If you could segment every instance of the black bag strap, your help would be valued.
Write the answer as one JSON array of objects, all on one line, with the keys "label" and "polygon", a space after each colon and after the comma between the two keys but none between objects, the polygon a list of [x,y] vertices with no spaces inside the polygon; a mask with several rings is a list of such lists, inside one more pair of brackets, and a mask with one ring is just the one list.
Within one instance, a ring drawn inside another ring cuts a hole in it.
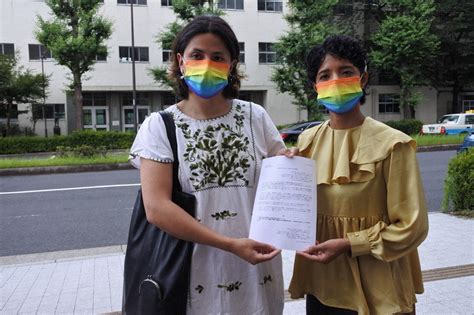
[{"label": "black bag strap", "polygon": [[170,112],[160,111],[160,114],[165,124],[165,127],[167,132],[167,136],[171,146],[173,154],[173,191],[182,191],[182,189],[178,178],[179,164],[179,160],[177,152],[177,145],[175,127],[173,116]]}]

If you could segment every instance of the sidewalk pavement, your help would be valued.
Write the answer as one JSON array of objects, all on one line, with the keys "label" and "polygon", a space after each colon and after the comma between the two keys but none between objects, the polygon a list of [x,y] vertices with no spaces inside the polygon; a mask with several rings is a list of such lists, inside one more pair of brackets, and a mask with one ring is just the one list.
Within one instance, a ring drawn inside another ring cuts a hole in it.
[{"label": "sidewalk pavement", "polygon": [[[121,245],[108,248],[4,257],[0,257],[0,314],[96,314],[121,311],[123,264],[124,256]],[[417,314],[474,314],[474,252],[473,248],[474,234],[474,220],[464,219],[441,213],[429,213],[430,229],[428,237],[419,249],[425,282],[425,293],[417,296]],[[303,299],[294,301],[286,298],[284,315],[294,315],[305,314],[305,303]],[[291,276],[294,257],[294,252],[283,251],[283,259],[285,287],[288,287]],[[95,254],[81,257],[76,256],[87,252]]]}]

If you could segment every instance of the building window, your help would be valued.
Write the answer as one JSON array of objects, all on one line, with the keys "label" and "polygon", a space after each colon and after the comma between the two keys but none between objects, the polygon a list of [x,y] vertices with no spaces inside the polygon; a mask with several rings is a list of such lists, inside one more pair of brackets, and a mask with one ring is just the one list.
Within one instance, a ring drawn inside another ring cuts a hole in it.
[{"label": "building window", "polygon": [[[10,105],[12,106],[10,112],[10,119],[18,119],[18,106],[19,105],[15,104]],[[7,119],[7,115],[8,111],[6,107],[2,105],[0,108],[0,119]]]},{"label": "building window", "polygon": [[[65,105],[63,104],[45,104],[45,117],[48,119],[53,119],[58,118],[58,119],[66,117],[65,116]],[[37,107],[41,109],[41,106],[37,106]]]},{"label": "building window", "polygon": [[278,12],[282,12],[283,6],[283,4],[282,0],[258,0],[258,10],[261,11]]},{"label": "building window", "polygon": [[271,64],[275,63],[276,59],[276,54],[275,50],[274,43],[259,43],[259,63],[264,64]]},{"label": "building window", "polygon": [[162,95],[162,108],[165,109],[170,106],[175,104],[180,101],[179,100],[173,92],[163,92]]},{"label": "building window", "polygon": [[[150,103],[149,98],[149,94],[145,92],[136,92],[136,105],[149,105]],[[121,98],[121,106],[129,106],[133,105],[133,94],[129,92],[125,92],[127,93],[122,93]]]},{"label": "building window", "polygon": [[474,110],[474,95],[464,95],[462,101],[462,111],[464,112],[470,110]]},{"label": "building window", "polygon": [[106,93],[102,92],[84,92],[83,95],[83,106],[107,106],[106,95]]},{"label": "building window", "polygon": [[163,43],[162,44],[162,58],[163,62],[170,62],[171,60],[171,56],[172,52],[171,48],[167,46]]},{"label": "building window", "polygon": [[42,56],[44,60],[45,59],[51,59],[53,58],[51,53],[47,48],[42,45],[36,44],[29,44],[29,59],[32,60],[40,60]]},{"label": "building window", "polygon": [[342,0],[344,1],[339,1],[337,5],[334,6],[334,14],[337,15],[348,16],[352,16],[353,14],[353,5],[352,0]]},{"label": "building window", "polygon": [[12,43],[0,43],[0,54],[5,55],[14,55],[14,44]]},{"label": "building window", "polygon": [[106,61],[107,59],[107,55],[106,53],[104,54],[97,54],[95,60],[98,61]]},{"label": "building window", "polygon": [[161,0],[161,5],[164,6],[172,6],[172,0]]},{"label": "building window", "polygon": [[244,8],[243,0],[219,0],[218,4],[218,8],[221,9],[239,10],[243,10]]},{"label": "building window", "polygon": [[400,98],[399,94],[379,94],[379,113],[400,113]]},{"label": "building window", "polygon": [[[135,61],[144,62],[148,62],[149,60],[149,52],[148,47],[135,47]],[[132,48],[128,46],[120,46],[119,49],[119,54],[120,62],[131,62],[132,60]]]},{"label": "building window", "polygon": [[242,42],[237,43],[239,44],[239,48],[240,52],[239,57],[239,62],[241,63],[245,63],[245,44],[246,43]]},{"label": "building window", "polygon": [[147,5],[147,0],[121,0],[117,0],[117,3],[120,4],[129,4],[133,1],[133,4],[143,5]]}]

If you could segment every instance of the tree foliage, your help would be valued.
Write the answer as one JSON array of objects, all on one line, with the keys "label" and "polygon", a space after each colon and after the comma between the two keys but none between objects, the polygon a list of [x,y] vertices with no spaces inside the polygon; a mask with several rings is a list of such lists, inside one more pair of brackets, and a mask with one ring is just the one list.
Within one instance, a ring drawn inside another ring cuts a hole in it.
[{"label": "tree foliage", "polygon": [[28,103],[36,103],[39,99],[43,98],[43,83],[45,91],[49,83],[49,77],[43,77],[42,74],[35,74],[30,70],[18,66],[18,61],[17,56],[9,56],[0,54],[0,99],[1,103],[0,112],[7,117],[6,126],[6,135],[10,135],[11,125],[11,118],[15,117],[19,114],[25,114],[29,111],[20,111],[13,105]]},{"label": "tree foliage", "polygon": [[74,100],[76,115],[76,128],[81,130],[83,126],[82,119],[82,78],[84,74],[92,69],[98,55],[107,55],[107,47],[105,42],[110,36],[112,32],[112,23],[97,13],[100,4],[100,0],[45,0],[52,13],[52,19],[46,20],[39,16],[38,17],[36,36],[39,42],[45,46],[51,52],[53,57],[59,64],[67,67],[72,72],[74,91]]},{"label": "tree foliage", "polygon": [[[165,29],[158,34],[156,41],[161,48],[166,49],[171,49],[174,40],[176,36],[182,29],[187,22],[191,21],[194,17],[207,14],[220,16],[224,15],[223,11],[217,8],[213,0],[173,0],[173,10],[177,18],[175,21],[167,25]],[[150,73],[156,82],[162,85],[170,87],[171,83],[167,78],[167,68],[164,66],[160,67],[157,67],[150,69]]]},{"label": "tree foliage", "polygon": [[431,29],[433,33],[437,35],[440,41],[440,48],[439,52],[436,56],[436,66],[428,68],[432,85],[436,87],[450,87],[453,94],[453,102],[449,112],[459,112],[463,109],[459,107],[458,95],[466,87],[474,84],[474,50],[474,2],[462,0],[436,0],[436,5],[435,18]]},{"label": "tree foliage", "polygon": [[372,36],[373,48],[369,58],[378,68],[392,72],[400,78],[400,104],[403,108],[404,118],[415,118],[415,106],[421,101],[421,95],[413,91],[416,85],[427,84],[426,75],[426,67],[432,64],[439,45],[439,41],[436,35],[431,32],[431,28],[434,16],[435,6],[433,0],[385,0],[383,8],[384,16],[376,33]]},{"label": "tree foliage", "polygon": [[272,75],[272,80],[276,83],[279,93],[288,93],[294,97],[294,103],[299,109],[308,111],[308,119],[320,119],[320,115],[318,110],[318,106],[313,88],[308,82],[306,74],[306,67],[305,60],[310,49],[315,45],[323,42],[326,37],[333,34],[341,33],[345,33],[349,31],[343,24],[344,19],[339,19],[335,17],[334,12],[335,7],[338,3],[338,0],[324,0],[320,1],[302,0],[289,0],[288,5],[291,12],[284,17],[289,25],[289,29],[279,40],[276,44],[277,64]]}]

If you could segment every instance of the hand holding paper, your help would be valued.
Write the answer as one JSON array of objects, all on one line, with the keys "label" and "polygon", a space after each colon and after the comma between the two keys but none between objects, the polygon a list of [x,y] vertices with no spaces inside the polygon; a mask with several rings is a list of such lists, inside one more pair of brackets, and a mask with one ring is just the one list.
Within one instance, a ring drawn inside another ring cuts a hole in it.
[{"label": "hand holding paper", "polygon": [[263,160],[260,177],[255,200],[249,238],[272,245],[279,249],[302,250],[315,244],[316,236],[316,169],[314,160],[301,157],[288,158],[284,156],[277,156]]}]

